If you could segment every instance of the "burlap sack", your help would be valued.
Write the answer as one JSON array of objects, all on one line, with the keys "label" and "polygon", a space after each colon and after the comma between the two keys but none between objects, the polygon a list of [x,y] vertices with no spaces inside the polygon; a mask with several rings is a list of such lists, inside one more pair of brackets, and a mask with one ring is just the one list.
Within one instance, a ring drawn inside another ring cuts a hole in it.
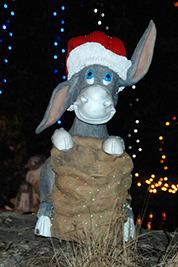
[{"label": "burlap sack", "polygon": [[55,184],[53,188],[52,197],[53,208],[52,217],[52,228],[51,226],[52,236],[60,239],[79,242],[80,240],[84,241],[88,235],[101,236],[106,236],[109,228],[112,221],[117,219],[118,226],[126,221],[125,210],[125,205],[127,205],[128,194],[128,190],[131,184],[131,176],[130,174],[133,168],[133,164],[131,158],[125,153],[119,157],[114,157],[103,152],[101,148],[103,140],[75,136],[73,137],[75,144],[73,148],[66,152],[61,152],[54,147],[51,152],[52,163],[52,167],[55,173]]}]

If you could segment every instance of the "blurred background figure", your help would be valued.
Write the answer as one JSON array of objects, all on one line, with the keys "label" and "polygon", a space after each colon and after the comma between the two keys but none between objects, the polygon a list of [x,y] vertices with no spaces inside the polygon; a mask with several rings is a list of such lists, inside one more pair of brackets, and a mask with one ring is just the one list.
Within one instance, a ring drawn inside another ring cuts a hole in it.
[{"label": "blurred background figure", "polygon": [[44,155],[37,155],[30,157],[30,158],[25,166],[28,170],[26,174],[25,179],[21,184],[18,192],[16,198],[12,199],[11,198],[11,202],[15,205],[15,210],[21,213],[27,213],[32,212],[36,213],[37,212],[40,200],[39,185],[39,179],[42,166],[46,158]]}]

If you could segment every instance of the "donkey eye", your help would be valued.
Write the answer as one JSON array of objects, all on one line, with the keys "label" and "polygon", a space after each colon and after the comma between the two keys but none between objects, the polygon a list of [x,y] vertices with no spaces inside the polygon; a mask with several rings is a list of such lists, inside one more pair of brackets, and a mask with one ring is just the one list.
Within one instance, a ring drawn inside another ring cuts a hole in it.
[{"label": "donkey eye", "polygon": [[107,72],[104,76],[103,79],[103,83],[104,85],[108,85],[112,80],[112,76],[111,72]]},{"label": "donkey eye", "polygon": [[94,82],[94,76],[95,76],[93,71],[92,70],[88,70],[86,76],[86,80],[88,84],[93,84]]}]

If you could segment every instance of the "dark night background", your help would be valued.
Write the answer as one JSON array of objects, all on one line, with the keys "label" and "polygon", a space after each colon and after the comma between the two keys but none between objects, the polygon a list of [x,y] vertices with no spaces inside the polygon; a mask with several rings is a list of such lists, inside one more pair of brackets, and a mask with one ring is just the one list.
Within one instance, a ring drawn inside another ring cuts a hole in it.
[{"label": "dark night background", "polygon": [[[105,0],[84,0],[62,1],[32,0],[28,1],[20,0],[13,1],[6,1],[12,8],[16,15],[11,18],[9,27],[13,34],[11,41],[12,51],[7,52],[1,43],[1,57],[8,57],[9,63],[5,66],[1,62],[1,81],[4,74],[9,82],[0,84],[3,92],[0,96],[0,119],[5,121],[5,131],[1,126],[1,140],[9,145],[15,147],[13,154],[9,151],[9,157],[16,157],[17,173],[29,157],[36,154],[42,154],[49,155],[51,147],[51,136],[58,125],[54,125],[39,135],[35,135],[35,129],[41,121],[49,101],[52,92],[59,82],[63,82],[62,77],[65,73],[65,68],[62,64],[65,60],[66,54],[61,54],[57,61],[53,59],[54,54],[59,54],[58,50],[63,48],[67,49],[67,42],[75,36],[88,34],[95,30],[101,30],[111,36],[116,36],[122,40],[126,48],[128,58],[130,58],[140,38],[147,27],[151,19],[155,22],[157,29],[157,39],[152,63],[149,72],[136,86],[136,90],[127,87],[120,95],[117,112],[113,119],[108,124],[109,134],[123,136],[127,148],[130,143],[133,147],[133,152],[125,149],[130,155],[134,153],[135,138],[140,138],[143,151],[134,159],[135,171],[139,172],[142,179],[154,173],[158,175],[165,175],[161,173],[162,167],[159,162],[160,156],[158,152],[159,144],[158,135],[163,135],[166,140],[165,144],[168,168],[167,175],[171,177],[171,182],[178,183],[178,131],[176,122],[168,127],[164,123],[171,120],[172,116],[177,116],[177,88],[178,66],[177,62],[178,44],[178,7],[176,8],[171,0],[158,1],[154,0],[145,1]],[[150,197],[150,210],[159,209],[164,211],[164,205],[168,204],[165,208],[174,214],[174,225],[178,225],[176,211],[178,200],[177,194],[171,196],[161,191],[159,195]],[[136,214],[142,207],[147,188],[140,189],[135,186],[136,181],[134,177],[132,193],[133,197],[133,204]],[[73,115],[69,112],[62,117],[62,126],[68,131],[73,121]],[[139,132],[137,137],[128,138],[127,134],[134,131],[136,118],[140,120],[138,128]],[[17,144],[22,143],[21,150],[23,154],[23,160],[17,159],[18,152]],[[8,43],[9,39],[3,31],[0,36]],[[1,6],[1,25],[3,22],[3,0]],[[54,42],[58,39],[60,35],[59,46],[54,47]],[[97,23],[99,19],[103,20],[101,27]],[[61,12],[61,5],[65,5],[65,10]],[[96,14],[92,11],[96,8],[100,11]],[[65,29],[64,33],[59,32],[61,27]],[[54,68],[58,68],[58,74],[54,73]],[[64,26],[59,22],[63,19],[65,22]],[[101,12],[105,13],[105,17],[101,18]],[[10,188],[9,195],[14,195]],[[53,17],[54,10],[58,15]],[[109,30],[104,29],[109,25]],[[17,181],[14,186],[19,186]],[[139,97],[139,102],[135,101]]]}]

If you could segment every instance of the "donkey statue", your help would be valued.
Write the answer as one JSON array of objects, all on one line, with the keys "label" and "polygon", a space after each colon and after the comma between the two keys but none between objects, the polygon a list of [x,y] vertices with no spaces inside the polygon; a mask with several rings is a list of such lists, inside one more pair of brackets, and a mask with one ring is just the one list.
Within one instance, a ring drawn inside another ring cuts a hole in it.
[{"label": "donkey statue", "polygon": [[105,33],[97,31],[85,36],[76,37],[71,39],[68,44],[68,51],[66,61],[68,80],[58,85],[53,92],[46,112],[42,121],[36,129],[36,133],[39,133],[59,120],[65,111],[74,111],[76,116],[69,133],[62,128],[55,131],[52,137],[53,147],[51,151],[51,157],[47,159],[43,166],[40,177],[40,205],[37,215],[38,219],[35,228],[35,234],[47,237],[56,237],[64,240],[75,241],[84,240],[88,234],[103,237],[111,230],[111,226],[115,221],[120,233],[124,233],[126,242],[130,236],[134,238],[134,226],[132,210],[130,206],[128,189],[130,188],[132,180],[131,172],[133,168],[132,160],[126,152],[122,138],[108,135],[106,123],[115,115],[115,107],[118,101],[118,94],[126,86],[130,86],[138,82],[147,72],[151,63],[156,36],[156,30],[154,22],[150,21],[149,25],[140,40],[130,61],[126,57],[125,48],[121,40],[115,37],[109,37]]}]

